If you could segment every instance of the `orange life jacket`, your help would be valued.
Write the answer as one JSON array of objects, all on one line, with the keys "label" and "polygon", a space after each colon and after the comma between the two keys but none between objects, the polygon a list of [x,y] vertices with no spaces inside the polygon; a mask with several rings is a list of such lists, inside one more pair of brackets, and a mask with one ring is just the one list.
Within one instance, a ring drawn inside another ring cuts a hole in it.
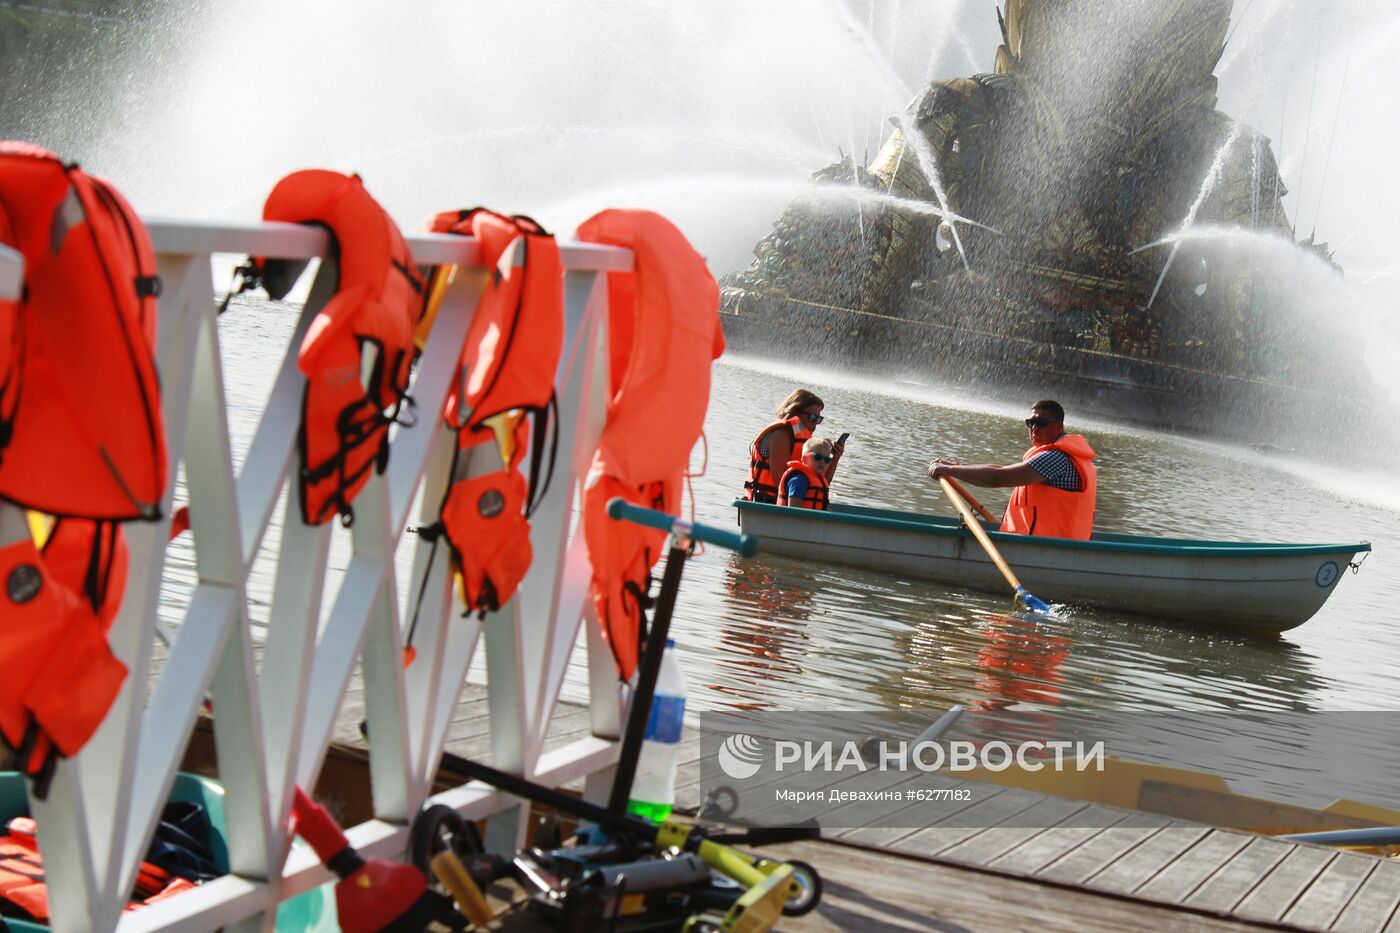
[{"label": "orange life jacket", "polygon": [[0,497],[58,517],[39,547],[31,535],[0,548],[0,714],[0,736],[16,753],[20,768],[34,779],[31,792],[42,799],[58,757],[75,755],[101,723],[127,672],[111,652],[104,635],[119,608],[126,575],[126,548],[117,520],[157,518],[169,474],[154,357],[158,281],[150,238],[136,213],[114,188],[43,149],[23,143],[0,143],[0,239],[17,248],[26,259],[23,299],[0,309],[0,359],[9,359],[0,383]]},{"label": "orange life jacket", "polygon": [[787,492],[788,481],[795,474],[804,475],[808,481],[808,486],[803,499],[798,505],[803,508],[821,510],[829,510],[829,484],[827,478],[810,468],[799,459],[791,461],[787,464],[788,468],[784,473],[779,484],[778,505],[786,506],[790,504]]},{"label": "orange life jacket", "polygon": [[674,514],[679,511],[681,490],[689,456],[701,434],[709,397],[711,364],[725,349],[718,316],[719,289],[705,262],[675,226],[659,215],[648,211],[608,210],[594,216],[577,229],[580,240],[632,249],[635,258],[633,271],[608,273],[611,397],[607,411],[607,421],[584,489],[583,528],[593,570],[591,589],[598,618],[623,680],[631,678],[638,660],[640,621],[650,583],[650,570],[662,554],[666,533],[607,518],[605,505],[613,496]]},{"label": "orange life jacket", "polygon": [[[450,396],[444,418],[459,433],[452,473],[440,510],[440,522],[422,532],[444,534],[451,548],[460,594],[468,613],[496,611],[513,596],[532,562],[529,516],[549,482],[553,459],[542,478],[547,428],[553,420],[554,384],[563,342],[563,265],[555,238],[527,216],[507,216],[480,208],[438,214],[431,230],[475,236],[480,247],[482,263],[492,270],[464,342],[458,392]],[[529,481],[520,468],[527,451],[530,455]]]},{"label": "orange life jacket", "polygon": [[[0,461],[12,435],[14,420],[19,399],[20,365],[23,358],[22,330],[20,325],[18,301],[0,298]],[[5,206],[0,201],[0,245],[14,247],[15,239]]]},{"label": "orange life jacket", "polygon": [[1078,493],[1062,490],[1043,483],[1015,487],[1011,495],[1000,528],[1004,532],[1019,534],[1087,540],[1091,537],[1096,500],[1096,468],[1092,462],[1096,454],[1082,435],[1066,434],[1049,444],[1032,447],[1023,455],[1023,462],[1047,450],[1058,449],[1069,455],[1082,480],[1082,489]]},{"label": "orange life jacket", "polygon": [[35,840],[32,835],[12,831],[0,835],[0,906],[0,915],[13,917],[17,909],[25,919],[45,921],[49,917],[44,871]]},{"label": "orange life jacket", "polygon": [[787,419],[775,421],[760,431],[750,446],[750,463],[748,480],[743,484],[746,491],[745,500],[766,503],[776,503],[781,494],[766,457],[761,451],[762,441],[772,432],[785,427],[790,430],[792,439],[791,452],[800,452],[801,446],[813,434],[801,417],[795,415]]},{"label": "orange life jacket", "polygon": [[[359,176],[320,170],[303,170],[284,177],[273,189],[264,206],[264,220],[320,225],[328,229],[333,241],[332,252],[338,263],[338,289],[312,322],[299,350],[298,367],[307,379],[298,441],[301,515],[306,524],[323,524],[338,513],[344,526],[353,523],[352,501],[374,472],[383,473],[389,458],[389,426],[399,420],[404,404],[412,404],[407,392],[415,353],[414,328],[422,310],[423,284],[414,268],[410,250],[394,221],[364,187]],[[276,267],[264,259],[252,260],[259,277],[275,276]]]},{"label": "orange life jacket", "polygon": [[[15,817],[8,822],[5,833],[0,833],[0,915],[41,922],[49,919],[45,869],[36,838],[37,828],[34,820],[28,817]],[[130,910],[162,900],[197,886],[184,878],[176,877],[158,865],[143,860],[139,865],[132,903],[125,909]]]},{"label": "orange life jacket", "polygon": [[58,756],[70,757],[78,752],[100,725],[126,676],[126,668],[112,653],[105,637],[120,601],[126,574],[126,550],[118,528],[111,524],[64,518],[50,534],[42,553],[30,537],[0,549],[0,616],[0,671],[0,736],[15,752],[19,768],[34,779],[33,793],[43,799]]},{"label": "orange life jacket", "polygon": [[16,360],[0,378],[0,496],[41,512],[107,520],[156,519],[167,479],[167,459],[154,355],[158,278],[149,235],[137,214],[113,187],[44,149],[24,143],[0,141],[0,236],[25,256],[25,295],[16,307],[0,308],[0,356]]}]

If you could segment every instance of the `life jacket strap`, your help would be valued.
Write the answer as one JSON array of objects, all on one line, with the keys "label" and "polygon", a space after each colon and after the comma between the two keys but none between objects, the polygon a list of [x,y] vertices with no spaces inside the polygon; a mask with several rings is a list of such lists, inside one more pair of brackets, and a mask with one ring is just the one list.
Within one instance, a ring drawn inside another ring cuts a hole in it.
[{"label": "life jacket strap", "polygon": [[[531,460],[528,479],[528,492],[525,513],[527,518],[532,517],[547,491],[553,476],[557,458],[559,434],[557,397],[552,394],[546,407],[532,411],[533,423],[531,442]],[[549,436],[549,451],[548,464],[543,482],[538,481],[546,434]]]},{"label": "life jacket strap", "polygon": [[422,281],[414,270],[396,257],[391,257],[390,261],[392,268],[401,273],[415,293],[422,296],[424,286]]},{"label": "life jacket strap", "polygon": [[13,757],[19,770],[31,778],[30,794],[36,799],[43,800],[47,798],[60,753],[38,722],[31,716],[20,742],[15,748]]},{"label": "life jacket strap", "polygon": [[[389,451],[388,426],[396,424],[410,427],[417,423],[416,403],[407,390],[407,384],[399,385],[388,373],[402,368],[403,358],[399,356],[391,367],[386,367],[382,360],[377,363],[366,394],[341,410],[336,420],[337,444],[335,452],[318,466],[305,468],[301,472],[304,484],[313,485],[336,476],[336,484],[317,515],[306,517],[317,522],[332,511],[340,513],[343,527],[353,526],[354,511],[346,494],[371,468],[381,474],[387,466]],[[374,455],[353,471],[347,471],[350,455],[377,437],[379,446]],[[379,407],[378,401],[386,382],[393,396],[395,404],[387,413]]]},{"label": "life jacket strap", "polygon": [[[500,607],[499,595],[495,583],[489,575],[482,580],[481,592],[477,598],[474,608],[478,615],[478,620],[483,622],[488,612],[498,611]],[[463,613],[464,618],[471,615],[471,608]]]}]

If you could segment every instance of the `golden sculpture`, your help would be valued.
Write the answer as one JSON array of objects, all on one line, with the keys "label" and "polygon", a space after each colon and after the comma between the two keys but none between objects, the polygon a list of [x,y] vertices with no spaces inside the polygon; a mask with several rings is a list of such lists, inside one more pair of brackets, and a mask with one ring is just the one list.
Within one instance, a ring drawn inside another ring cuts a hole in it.
[{"label": "golden sculpture", "polygon": [[[960,360],[988,370],[1027,359],[1045,370],[1122,380],[1123,359],[1142,363],[1165,392],[1213,392],[1176,371],[1291,383],[1307,377],[1313,362],[1282,350],[1303,337],[1301,315],[1287,312],[1287,288],[1225,236],[1205,244],[1174,235],[1210,224],[1293,239],[1281,200],[1285,192],[1268,138],[1216,110],[1216,66],[1224,49],[1232,0],[1005,0],[994,73],[936,82],[917,96],[873,160],[862,169],[849,157],[817,173],[814,181],[855,184],[880,198],[833,210],[831,198],[793,203],[757,248],[751,269],[726,279],[725,310],[743,345],[745,324],[814,328],[854,340],[855,348],[908,361]],[[973,222],[945,221],[916,202]],[[1327,258],[1325,246],[1301,245]]]}]

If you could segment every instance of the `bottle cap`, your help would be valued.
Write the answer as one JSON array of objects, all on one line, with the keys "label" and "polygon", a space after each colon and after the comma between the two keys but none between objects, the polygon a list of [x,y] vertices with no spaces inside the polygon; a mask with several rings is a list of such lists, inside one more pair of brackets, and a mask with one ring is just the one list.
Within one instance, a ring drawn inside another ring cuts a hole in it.
[{"label": "bottle cap", "polygon": [[667,638],[665,646],[666,649],[673,649],[675,646],[675,640],[672,638]]}]

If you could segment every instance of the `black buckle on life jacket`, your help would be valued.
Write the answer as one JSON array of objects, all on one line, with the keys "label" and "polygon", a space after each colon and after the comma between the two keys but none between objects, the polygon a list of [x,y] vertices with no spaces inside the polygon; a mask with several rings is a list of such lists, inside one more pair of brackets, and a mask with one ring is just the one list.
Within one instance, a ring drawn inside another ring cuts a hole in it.
[{"label": "black buckle on life jacket", "polygon": [[[484,621],[488,612],[496,612],[500,609],[499,595],[495,585],[489,576],[483,578],[482,589],[473,607],[478,614],[478,621]],[[463,613],[464,618],[471,615],[471,609]]]},{"label": "black buckle on life jacket", "polygon": [[137,297],[141,299],[161,296],[163,288],[162,282],[158,275],[138,276],[134,281]]}]

